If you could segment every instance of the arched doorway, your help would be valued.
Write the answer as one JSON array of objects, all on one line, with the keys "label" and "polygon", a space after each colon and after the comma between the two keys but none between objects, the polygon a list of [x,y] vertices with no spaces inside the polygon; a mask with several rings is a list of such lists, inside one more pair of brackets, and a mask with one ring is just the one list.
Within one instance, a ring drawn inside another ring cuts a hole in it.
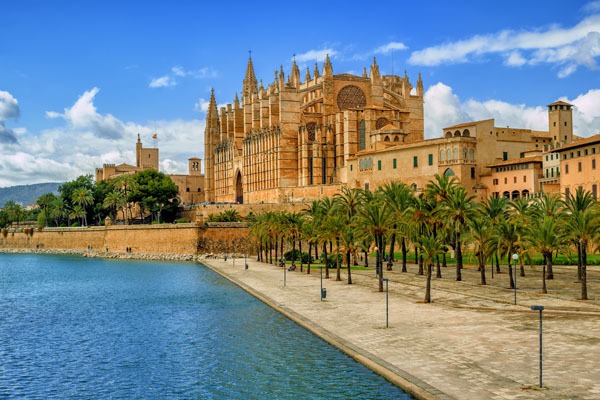
[{"label": "arched doorway", "polygon": [[243,193],[242,178],[241,173],[242,172],[238,171],[236,177],[236,202],[240,204],[243,204]]}]

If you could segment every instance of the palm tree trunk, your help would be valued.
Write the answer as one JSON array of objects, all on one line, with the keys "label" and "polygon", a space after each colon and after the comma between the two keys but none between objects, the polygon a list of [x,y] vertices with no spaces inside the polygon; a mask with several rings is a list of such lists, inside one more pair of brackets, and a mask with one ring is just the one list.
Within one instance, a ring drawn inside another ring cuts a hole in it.
[{"label": "palm tree trunk", "polygon": [[481,252],[480,252],[479,256],[478,254],[480,273],[480,284],[482,285],[486,285],[485,265],[485,258]]},{"label": "palm tree trunk", "polygon": [[401,246],[402,250],[402,272],[407,272],[407,249],[405,239],[406,238],[402,238]]},{"label": "palm tree trunk", "polygon": [[547,264],[551,264],[551,257],[547,257],[546,253],[545,255],[544,253],[544,258],[546,259],[546,263],[543,264],[542,275],[542,292],[543,294],[547,294],[546,279],[546,268]]},{"label": "palm tree trunk", "polygon": [[[419,264],[419,251],[417,246],[415,244],[415,262],[414,260],[415,265]],[[421,273],[420,275],[422,275]]]},{"label": "palm tree trunk", "polygon": [[422,275],[424,274],[423,261],[423,256],[421,255],[419,255],[418,266],[418,275]]},{"label": "palm tree trunk", "polygon": [[553,276],[552,259],[552,252],[550,252],[548,257],[549,259],[548,267],[547,272],[547,279],[549,280],[553,280]]},{"label": "palm tree trunk", "polygon": [[587,266],[587,243],[581,243],[581,265],[581,300],[588,300],[587,289],[587,278],[586,274]]},{"label": "palm tree trunk", "polygon": [[307,274],[310,274],[311,272],[311,262],[312,254],[311,256],[312,250],[312,244],[313,243],[309,242],[308,257],[307,270]]},{"label": "palm tree trunk", "polygon": [[447,254],[445,250],[444,253],[442,253],[442,266],[443,268],[447,268],[447,255]]},{"label": "palm tree trunk", "polygon": [[379,292],[383,292],[383,265],[381,252],[384,250],[383,247],[383,238],[380,234],[377,239],[378,239],[379,243],[377,254],[377,262],[379,273]]},{"label": "palm tree trunk", "polygon": [[441,269],[440,261],[439,256],[440,255],[436,255],[436,278],[442,278]]},{"label": "palm tree trunk", "polygon": [[369,267],[368,258],[368,252],[367,250],[363,250],[364,254],[364,267],[367,268]]},{"label": "palm tree trunk", "polygon": [[300,272],[303,272],[303,263],[302,246],[302,240],[299,240],[299,244],[300,260]]},{"label": "palm tree trunk", "polygon": [[327,244],[328,243],[324,242],[323,247],[323,253],[325,261],[325,267],[326,273],[325,278],[328,279],[329,279],[329,266],[327,248]]},{"label": "palm tree trunk", "polygon": [[495,254],[496,267],[496,271],[498,274],[501,273],[500,264],[498,254]]},{"label": "palm tree trunk", "polygon": [[431,301],[431,282],[432,268],[432,264],[428,263],[427,267],[426,284],[426,289],[424,301],[426,303],[430,303]]},{"label": "palm tree trunk", "polygon": [[350,257],[350,252],[348,252],[347,265],[347,282],[348,284],[352,284],[351,272]]},{"label": "palm tree trunk", "polygon": [[462,276],[461,271],[463,266],[462,259],[462,253],[460,239],[460,234],[457,230],[456,235],[456,281],[462,281]]},{"label": "palm tree trunk", "polygon": [[521,257],[520,260],[520,275],[521,277],[525,277],[525,273],[523,257]]},{"label": "palm tree trunk", "polygon": [[578,281],[581,281],[582,279],[582,249],[581,242],[578,241],[577,244],[578,256],[577,271]]},{"label": "palm tree trunk", "polygon": [[[390,253],[389,262],[393,263],[395,260],[394,252],[395,248],[396,235],[394,232],[391,237],[390,249]],[[394,229],[396,229],[396,225],[394,225]]]},{"label": "palm tree trunk", "polygon": [[513,277],[512,266],[509,258],[508,262],[508,266],[509,282],[509,287],[510,289],[514,289],[514,279]]},{"label": "palm tree trunk", "polygon": [[336,244],[337,248],[336,255],[336,281],[341,281],[341,270],[340,259],[339,246],[339,239],[336,238]]}]

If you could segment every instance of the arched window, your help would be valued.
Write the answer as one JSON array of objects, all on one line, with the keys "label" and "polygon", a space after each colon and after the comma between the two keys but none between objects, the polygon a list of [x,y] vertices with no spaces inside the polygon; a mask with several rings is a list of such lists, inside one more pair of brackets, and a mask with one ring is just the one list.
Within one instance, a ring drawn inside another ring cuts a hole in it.
[{"label": "arched window", "polygon": [[510,192],[506,191],[503,192],[503,197],[509,199],[510,199]]},{"label": "arched window", "polygon": [[414,182],[411,186],[412,190],[416,192],[417,190],[417,184],[415,183]]},{"label": "arched window", "polygon": [[444,155],[445,152],[442,148],[440,151],[440,161],[444,161],[444,157],[445,153]]},{"label": "arched window", "polygon": [[463,132],[462,136],[465,137],[469,137],[470,135],[470,131],[467,129],[466,128]]},{"label": "arched window", "polygon": [[453,153],[453,159],[458,160],[458,148],[454,148]]},{"label": "arched window", "polygon": [[456,132],[455,130],[454,137],[460,137],[461,135],[461,134],[459,130],[457,130]]},{"label": "arched window", "polygon": [[390,137],[389,136],[385,136],[384,141],[385,142],[390,142]]},{"label": "arched window", "polygon": [[366,142],[365,135],[366,126],[365,120],[361,120],[359,126],[359,150],[365,150],[366,146]]},{"label": "arched window", "polygon": [[399,136],[395,136],[394,138],[394,142],[399,142]]},{"label": "arched window", "polygon": [[474,161],[474,149],[471,148],[469,151],[469,159],[472,161]]},{"label": "arched window", "polygon": [[449,168],[444,171],[444,175],[449,176],[453,176],[455,175],[454,171],[450,168]]},{"label": "arched window", "polygon": [[516,190],[512,192],[512,198],[513,200],[518,199],[519,199],[520,195],[520,192],[517,190]]},{"label": "arched window", "polygon": [[449,162],[452,158],[451,153],[451,149],[447,149],[447,159]]},{"label": "arched window", "polygon": [[466,160],[467,158],[467,149],[465,148],[463,148],[463,160]]},{"label": "arched window", "polygon": [[446,132],[445,136],[446,138],[450,138],[452,137],[452,133],[450,132]]},{"label": "arched window", "polygon": [[529,197],[530,194],[528,190],[523,190],[522,193],[522,197],[526,198]]}]

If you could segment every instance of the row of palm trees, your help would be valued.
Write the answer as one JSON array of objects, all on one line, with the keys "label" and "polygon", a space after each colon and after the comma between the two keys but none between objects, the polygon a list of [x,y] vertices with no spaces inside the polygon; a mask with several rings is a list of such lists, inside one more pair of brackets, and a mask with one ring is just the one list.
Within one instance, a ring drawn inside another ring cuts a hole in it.
[{"label": "row of palm trees", "polygon": [[[456,261],[456,281],[462,280],[463,254],[465,248],[476,257],[480,273],[480,284],[486,285],[485,265],[490,262],[499,273],[501,261],[506,257],[511,289],[515,285],[509,256],[516,253],[520,262],[520,274],[525,276],[524,263],[540,253],[544,259],[541,280],[543,293],[547,293],[546,280],[553,279],[553,256],[559,254],[576,254],[578,262],[577,278],[581,285],[581,299],[587,300],[587,252],[596,251],[600,240],[600,207],[592,194],[579,189],[573,194],[567,194],[564,200],[556,195],[543,194],[533,199],[523,198],[511,201],[505,198],[491,197],[479,203],[452,177],[437,174],[421,193],[416,193],[408,186],[399,182],[391,182],[372,192],[366,190],[345,188],[333,197],[313,201],[301,212],[269,211],[255,216],[250,227],[250,236],[256,247],[258,260],[273,263],[273,252],[276,260],[283,256],[284,244],[290,245],[295,255],[297,247],[301,254],[303,245],[318,259],[320,250],[325,261],[325,277],[329,278],[329,270],[335,266],[337,280],[341,280],[341,261],[346,263],[348,284],[352,284],[351,265],[357,265],[357,257],[362,251],[367,266],[368,254],[375,253],[379,291],[383,291],[384,273],[384,257],[388,262],[386,267],[391,268],[397,246],[401,255],[402,272],[406,272],[408,250],[413,247],[420,274],[426,276],[425,302],[431,302],[431,278],[435,268],[436,277],[441,277],[441,266],[445,266],[448,253],[452,248]],[[311,260],[309,256],[307,270],[310,274]],[[304,270],[300,259],[300,271]]]}]

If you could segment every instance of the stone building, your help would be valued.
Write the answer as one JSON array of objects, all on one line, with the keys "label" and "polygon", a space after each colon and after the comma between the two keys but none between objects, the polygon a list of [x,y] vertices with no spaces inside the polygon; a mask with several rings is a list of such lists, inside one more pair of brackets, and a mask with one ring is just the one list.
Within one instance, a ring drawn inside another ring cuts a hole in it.
[{"label": "stone building", "polygon": [[[114,178],[125,175],[132,174],[148,169],[159,170],[159,148],[147,148],[143,147],[139,134],[136,145],[136,165],[124,164],[105,164],[101,167],[96,169],[95,177],[97,182]],[[201,173],[201,159],[195,157],[188,159],[188,164],[189,170],[188,174],[174,174],[168,175],[178,187],[179,192],[178,197],[183,205],[196,204],[200,203],[204,201],[204,177]]]},{"label": "stone building", "polygon": [[555,154],[560,163],[560,191],[564,196],[568,193],[574,194],[576,190],[580,187],[586,191],[591,192],[594,197],[598,199],[598,188],[600,180],[600,134],[598,134],[587,138],[579,140],[567,145],[562,146],[554,150],[551,154]]},{"label": "stone building", "polygon": [[[295,60],[287,79],[281,67],[275,74],[273,82],[266,87],[256,79],[251,57],[248,61],[240,99],[236,93],[233,103],[218,110],[213,90],[207,115],[205,133],[205,180],[207,201],[253,204],[299,202],[308,201],[338,193],[342,186],[373,190],[390,181],[402,181],[420,192],[436,173],[455,176],[467,190],[481,199],[494,195],[530,195],[541,191],[542,153],[545,149],[571,143],[573,139],[572,120],[572,105],[560,101],[548,105],[549,131],[509,127],[496,127],[493,119],[463,123],[444,128],[440,138],[424,140],[423,83],[419,75],[414,88],[407,76],[381,75],[375,58],[367,74],[366,67],[361,76],[346,74],[334,74],[331,62],[327,56],[321,72],[316,64],[312,73],[307,68],[303,80]],[[506,170],[530,169],[527,180],[512,188],[507,178],[506,187],[499,188],[494,182],[504,181]],[[534,156],[531,160],[515,161],[521,158]]]},{"label": "stone building", "polygon": [[210,101],[205,130],[206,201],[247,203],[305,201],[337,193],[341,186],[348,184],[348,162],[356,153],[402,144],[417,143],[423,141],[423,86],[420,76],[414,89],[407,76],[382,76],[375,59],[367,75],[366,67],[361,76],[346,74],[334,74],[331,62],[327,56],[321,72],[316,64],[312,72],[307,68],[302,81],[300,71],[295,61],[290,75],[286,78],[282,69],[275,72],[274,81],[265,88],[262,82],[257,83],[251,58],[249,59],[240,99],[236,95],[233,103],[218,111],[213,91]]}]

